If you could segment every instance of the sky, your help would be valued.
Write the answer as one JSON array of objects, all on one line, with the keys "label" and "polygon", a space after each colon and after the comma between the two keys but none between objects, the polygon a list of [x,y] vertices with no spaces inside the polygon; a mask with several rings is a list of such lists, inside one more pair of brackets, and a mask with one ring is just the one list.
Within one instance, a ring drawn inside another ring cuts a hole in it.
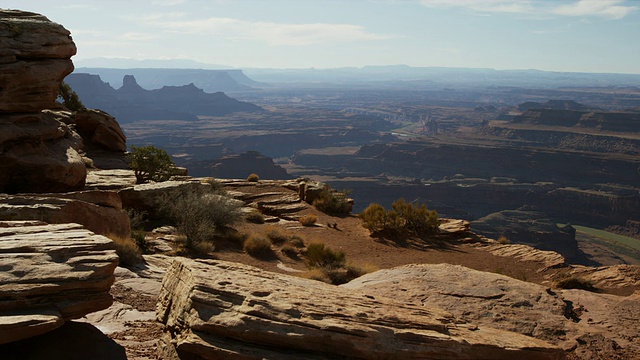
[{"label": "sky", "polygon": [[640,74],[640,0],[294,0],[0,0],[0,8],[21,9],[40,13],[70,30],[79,50],[73,61],[96,58],[167,59],[185,59],[240,68],[326,68],[405,64],[412,66],[511,69],[533,69],[554,71]]}]

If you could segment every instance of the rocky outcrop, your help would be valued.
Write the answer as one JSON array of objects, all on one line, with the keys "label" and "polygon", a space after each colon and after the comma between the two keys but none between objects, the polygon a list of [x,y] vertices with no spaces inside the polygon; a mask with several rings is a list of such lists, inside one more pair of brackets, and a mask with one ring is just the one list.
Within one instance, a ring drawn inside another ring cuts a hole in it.
[{"label": "rocky outcrop", "polygon": [[382,296],[391,297],[404,302],[429,307],[439,307],[466,321],[499,329],[511,331],[549,341],[555,340],[566,331],[567,321],[565,316],[567,306],[557,294],[547,292],[545,288],[536,284],[518,280],[502,275],[470,269],[459,265],[441,264],[413,264],[390,269],[386,269],[365,275],[341,287],[361,290],[374,297]]},{"label": "rocky outcrop", "polygon": [[374,298],[363,293],[295,277],[266,272],[249,266],[222,261],[177,259],[164,278],[157,311],[158,319],[164,323],[167,331],[159,350],[162,358],[219,359],[332,359],[339,358],[362,359],[412,359],[423,358],[490,359],[560,359],[565,356],[561,350],[543,341],[524,336],[487,327],[477,327],[457,320],[448,313],[438,309],[414,306],[384,298]]},{"label": "rocky outcrop", "polygon": [[78,192],[55,194],[21,195],[6,195],[0,194],[0,220],[38,220],[53,224],[70,223],[79,223],[89,230],[102,235],[128,238],[130,234],[130,221],[127,213],[122,210],[122,203],[117,192],[101,191],[84,191]]},{"label": "rocky outcrop", "polygon": [[3,150],[0,154],[0,192],[16,193],[21,192],[58,192],[78,190],[84,186],[86,174],[86,167],[79,153],[82,141],[68,126],[58,120],[53,112],[44,111],[39,113],[20,113],[0,115],[0,146]]},{"label": "rocky outcrop", "polygon": [[0,113],[29,112],[36,112],[57,107],[56,100],[60,85],[65,76],[72,72],[74,68],[70,59],[76,52],[76,47],[70,36],[70,32],[60,25],[52,22],[42,15],[16,10],[0,10]]},{"label": "rocky outcrop", "polygon": [[610,358],[615,359],[627,359],[629,355],[638,353],[640,336],[637,331],[639,324],[636,314],[640,303],[636,294],[627,297],[593,293],[581,290],[556,290],[501,275],[473,270],[458,265],[442,264],[414,264],[379,271],[365,275],[341,286],[361,291],[372,297],[388,296],[404,303],[420,305],[428,308],[439,307],[466,321],[531,336],[551,342],[573,353],[571,358],[588,359]]},{"label": "rocky outcrop", "polygon": [[11,342],[45,333],[63,325],[65,321],[79,318],[91,312],[107,308],[113,303],[109,290],[114,279],[113,272],[118,263],[118,257],[113,247],[113,242],[107,238],[93,233],[76,224],[62,224],[50,225],[40,222],[11,222],[1,221],[0,229],[0,344]]},{"label": "rocky outcrop", "polygon": [[61,26],[38,14],[14,10],[0,10],[0,150],[0,192],[55,192],[82,189],[86,175],[86,169],[79,152],[82,141],[69,127],[57,119],[57,115],[47,110],[60,107],[56,102],[62,79],[74,69],[70,58],[77,51],[69,32]]},{"label": "rocky outcrop", "polygon": [[517,210],[505,210],[488,215],[472,222],[472,227],[475,232],[490,238],[497,239],[501,236],[505,237],[513,243],[517,243],[529,245],[542,250],[547,250],[559,252],[565,257],[574,260],[579,253],[578,244],[575,238],[575,229],[568,227],[559,228],[545,213],[528,208],[522,208]]}]

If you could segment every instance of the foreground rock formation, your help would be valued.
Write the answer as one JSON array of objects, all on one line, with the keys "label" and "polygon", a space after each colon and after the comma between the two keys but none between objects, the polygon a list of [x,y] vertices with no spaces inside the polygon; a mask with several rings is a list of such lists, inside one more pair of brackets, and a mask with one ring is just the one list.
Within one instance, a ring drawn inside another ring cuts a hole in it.
[{"label": "foreground rock formation", "polygon": [[85,191],[51,194],[10,195],[0,194],[0,220],[38,220],[53,224],[70,223],[79,223],[89,230],[101,235],[128,238],[130,234],[130,223],[129,216],[123,209],[121,200],[116,191]]},{"label": "foreground rock formation", "polygon": [[41,15],[22,11],[0,10],[0,149],[0,192],[50,192],[76,190],[84,185],[87,170],[79,153],[81,139],[68,126],[57,120],[55,115],[46,109],[58,108],[56,100],[60,85],[65,76],[74,70],[70,57],[76,53],[76,47],[66,29]]},{"label": "foreground rock formation", "polygon": [[449,311],[455,316],[480,326],[489,326],[522,334],[545,340],[562,347],[568,351],[575,351],[574,355],[581,359],[613,358],[628,359],[640,353],[640,335],[637,331],[640,326],[637,312],[640,307],[639,294],[626,297],[596,293],[580,290],[552,290],[548,288],[502,275],[469,269],[459,265],[441,264],[413,264],[390,269],[382,270],[365,275],[342,286],[349,289],[359,290],[373,297],[387,296],[408,304],[422,305],[427,308],[438,307]]},{"label": "foreground rock formation", "polygon": [[61,326],[68,320],[79,318],[89,313],[107,308],[111,305],[112,299],[109,290],[114,280],[113,272],[119,262],[111,240],[93,233],[76,224],[47,225],[41,222],[4,222],[0,223],[0,344],[12,342],[48,332]]},{"label": "foreground rock formation", "polygon": [[334,358],[387,359],[449,358],[464,359],[560,359],[565,356],[561,350],[540,340],[486,327],[479,327],[457,320],[448,313],[436,308],[422,308],[383,298],[375,298],[356,291],[351,291],[305,279],[267,272],[245,265],[219,261],[176,259],[164,279],[157,310],[158,319],[166,325],[167,332],[160,350],[162,358],[217,359],[298,359],[302,358],[325,359]]}]

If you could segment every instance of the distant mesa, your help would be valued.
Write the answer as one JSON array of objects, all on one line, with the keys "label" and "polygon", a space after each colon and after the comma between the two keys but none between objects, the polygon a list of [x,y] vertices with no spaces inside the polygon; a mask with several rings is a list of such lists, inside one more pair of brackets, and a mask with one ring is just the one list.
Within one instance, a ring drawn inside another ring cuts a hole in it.
[{"label": "distant mesa", "polygon": [[519,105],[518,106],[518,110],[523,111],[534,109],[565,110],[578,111],[585,111],[596,110],[596,108],[590,107],[572,100],[550,100],[544,103],[534,102],[525,102]]},{"label": "distant mesa", "polygon": [[256,89],[269,87],[268,84],[258,82],[246,76],[242,70],[224,69],[226,70],[190,69],[130,68],[126,69],[118,68],[100,68],[96,67],[86,68],[77,67],[74,73],[88,73],[98,75],[106,82],[115,88],[120,88],[123,78],[127,75],[133,75],[142,88],[149,89],[159,89],[165,86],[180,86],[191,83],[209,93],[217,92],[244,91],[255,91]]},{"label": "distant mesa", "polygon": [[221,116],[236,112],[254,112],[263,110],[259,106],[231,98],[221,92],[207,93],[193,84],[178,86],[167,86],[154,90],[146,90],[139,85],[133,75],[124,75],[123,80],[123,86],[116,90],[107,83],[103,82],[99,75],[80,73],[74,73],[68,76],[65,80],[76,92],[86,106],[103,110],[111,114],[121,123],[127,123],[139,120],[196,120],[198,115],[207,116]]},{"label": "distant mesa", "polygon": [[189,163],[181,164],[189,169],[190,175],[199,176],[210,176],[218,178],[245,178],[252,173],[256,173],[262,178],[274,180],[284,180],[294,178],[285,169],[280,166],[275,164],[272,159],[256,151],[248,151],[238,154],[227,155],[215,160],[208,160],[196,161]]}]

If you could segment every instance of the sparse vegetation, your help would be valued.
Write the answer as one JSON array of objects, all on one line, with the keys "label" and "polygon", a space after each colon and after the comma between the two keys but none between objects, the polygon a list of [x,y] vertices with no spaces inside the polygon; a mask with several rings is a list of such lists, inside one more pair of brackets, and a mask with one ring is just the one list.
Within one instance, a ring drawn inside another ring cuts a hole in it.
[{"label": "sparse vegetation", "polygon": [[368,206],[363,212],[358,215],[363,222],[363,226],[369,230],[372,234],[382,232],[405,233],[421,236],[434,232],[437,228],[439,223],[437,212],[434,210],[429,210],[425,204],[419,204],[408,203],[402,198],[395,201],[392,205],[392,210],[387,211],[380,204],[374,203]]},{"label": "sparse vegetation", "polygon": [[77,111],[86,109],[86,108],[79,98],[77,94],[66,82],[62,82],[60,88],[59,92],[59,96],[62,100],[62,104],[71,111]]},{"label": "sparse vegetation", "polygon": [[257,210],[253,210],[245,215],[245,220],[251,223],[260,224],[264,224],[265,220],[264,216],[261,212]]},{"label": "sparse vegetation", "polygon": [[132,266],[136,264],[144,262],[140,249],[138,247],[131,238],[123,238],[122,236],[112,235],[107,236],[113,241],[115,245],[116,251],[120,259],[119,265],[124,266]]},{"label": "sparse vegetation", "polygon": [[323,189],[318,193],[317,198],[313,201],[313,205],[319,210],[327,214],[340,215],[348,215],[352,209],[352,205],[348,197],[350,193],[348,190],[338,191],[325,184]]},{"label": "sparse vegetation", "polygon": [[264,234],[269,239],[272,244],[281,244],[287,242],[290,238],[290,236],[286,234],[282,231],[275,225],[273,225],[268,227]]},{"label": "sparse vegetation", "polygon": [[271,255],[274,252],[271,248],[271,241],[265,236],[261,234],[252,234],[245,240],[244,245],[244,250],[250,255],[257,258],[263,258]]},{"label": "sparse vegetation", "polygon": [[324,245],[326,244],[319,242],[313,242],[308,245],[305,255],[306,263],[310,268],[333,268],[344,267],[346,260],[345,252],[340,251],[334,251]]},{"label": "sparse vegetation", "polygon": [[159,182],[169,180],[171,176],[175,174],[176,165],[166,151],[151,145],[139,147],[131,144],[130,151],[126,156],[130,162],[130,166],[134,171],[136,179],[136,183],[140,184],[152,181]]},{"label": "sparse vegetation", "polygon": [[287,256],[293,259],[297,258],[299,252],[298,248],[293,245],[289,243],[286,243],[288,244],[284,244],[281,248],[280,251]]},{"label": "sparse vegetation", "polygon": [[312,226],[316,224],[317,220],[317,216],[313,214],[308,214],[300,217],[298,221],[299,221],[301,225],[306,226]]},{"label": "sparse vegetation", "polygon": [[498,238],[497,242],[500,244],[504,245],[511,244],[511,242],[506,236],[502,235]]},{"label": "sparse vegetation", "polygon": [[247,181],[252,182],[258,182],[259,180],[259,176],[257,174],[253,173],[247,177]]},{"label": "sparse vegetation", "polygon": [[189,248],[195,248],[200,243],[206,241],[211,242],[217,234],[223,233],[227,226],[232,225],[241,219],[241,205],[235,200],[218,191],[211,191],[198,187],[190,187],[182,190],[173,192],[162,197],[159,202],[160,209],[168,215],[175,222],[178,232],[186,236],[185,245]]}]

